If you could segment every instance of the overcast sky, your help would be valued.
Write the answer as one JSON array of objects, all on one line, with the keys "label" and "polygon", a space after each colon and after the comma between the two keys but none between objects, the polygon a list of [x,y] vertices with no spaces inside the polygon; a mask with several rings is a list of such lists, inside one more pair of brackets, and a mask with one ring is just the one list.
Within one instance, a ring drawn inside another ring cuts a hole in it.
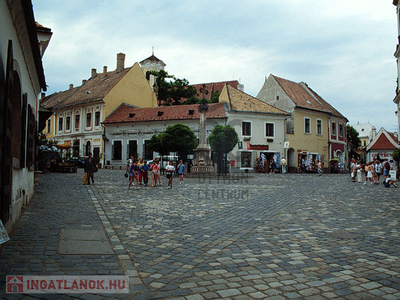
[{"label": "overcast sky", "polygon": [[234,80],[240,80],[246,93],[256,97],[269,73],[296,82],[303,81],[350,120],[350,124],[367,123],[393,131],[397,131],[394,101],[397,75],[394,54],[397,41],[397,24],[396,9],[391,0],[285,0],[240,0],[155,1],[113,0],[32,0],[36,20],[43,25],[52,29],[53,35],[43,59],[48,90],[47,94],[68,89],[69,84],[80,85],[82,80],[90,78],[92,67],[101,72],[104,65],[111,71],[116,68],[116,56],[120,51],[126,54],[125,66],[130,66],[150,56],[154,47],[155,55],[166,63],[166,72],[180,78],[186,78],[191,84]]}]

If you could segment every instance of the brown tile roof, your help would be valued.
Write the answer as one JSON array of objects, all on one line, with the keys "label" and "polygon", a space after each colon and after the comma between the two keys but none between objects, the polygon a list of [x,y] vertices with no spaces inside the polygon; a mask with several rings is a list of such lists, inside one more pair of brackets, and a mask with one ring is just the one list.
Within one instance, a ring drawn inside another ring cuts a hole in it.
[{"label": "brown tile roof", "polygon": [[331,114],[340,117],[348,119],[345,117],[331,105],[323,99],[305,83],[298,83],[288,80],[272,75],[285,92],[295,104],[296,107],[315,110]]},{"label": "brown tile roof", "polygon": [[151,56],[139,62],[141,64],[142,64],[146,61],[149,60],[153,62],[153,61],[157,62],[161,62],[164,63],[163,61],[159,59],[153,54]]},{"label": "brown tile roof", "polygon": [[284,111],[262,101],[248,94],[230,86],[226,84],[229,99],[229,103],[232,110],[236,111],[251,112],[270,113],[287,115],[287,112]]},{"label": "brown tile roof", "polygon": [[[104,124],[135,122],[163,121],[168,120],[184,120],[199,119],[200,115],[198,109],[199,104],[187,105],[165,106],[153,108],[137,108],[123,103],[112,113],[104,120]],[[215,103],[213,104],[209,104],[209,110],[207,113],[207,119],[211,119],[226,118],[224,103]]]},{"label": "brown tile roof", "polygon": [[237,89],[239,85],[239,83],[236,79],[232,81],[214,82],[208,83],[194,84],[189,86],[193,86],[197,90],[197,94],[194,96],[201,99],[203,98],[203,93],[199,91],[203,86],[204,85],[205,85],[205,89],[208,91],[208,95],[204,95],[205,100],[211,100],[211,97],[213,93],[217,91],[221,92],[223,88],[226,84]]},{"label": "brown tile roof", "polygon": [[95,77],[88,80],[80,86],[61,92],[52,94],[45,98],[41,101],[41,105],[48,109],[56,109],[98,101],[103,101],[103,99],[107,94],[131,68],[125,68],[123,71],[119,72],[114,71],[110,72],[104,77],[102,73],[98,73]]},{"label": "brown tile roof", "polygon": [[[397,139],[394,134],[386,131],[382,130],[379,131],[381,131],[374,142],[372,146],[368,148],[368,152],[370,150],[394,150],[400,147],[400,145],[399,144],[396,148],[397,143]],[[385,131],[387,133],[387,137],[385,134]]]}]

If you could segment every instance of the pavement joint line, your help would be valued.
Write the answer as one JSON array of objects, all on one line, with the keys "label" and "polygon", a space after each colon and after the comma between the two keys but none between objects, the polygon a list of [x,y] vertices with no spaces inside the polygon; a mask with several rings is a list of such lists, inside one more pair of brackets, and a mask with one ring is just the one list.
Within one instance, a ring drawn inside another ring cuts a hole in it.
[{"label": "pavement joint line", "polygon": [[111,224],[107,216],[107,214],[100,203],[98,198],[94,196],[93,188],[88,185],[86,187],[88,191],[90,197],[103,226],[105,233],[108,237],[110,241],[118,241],[117,249],[114,244],[112,248],[118,260],[120,265],[123,269],[126,275],[129,276],[130,286],[133,282],[136,284],[143,284],[135,267],[130,258],[126,260],[126,256],[121,257],[115,253],[115,250],[123,248],[126,254],[127,252],[121,241],[119,239],[117,234]]}]

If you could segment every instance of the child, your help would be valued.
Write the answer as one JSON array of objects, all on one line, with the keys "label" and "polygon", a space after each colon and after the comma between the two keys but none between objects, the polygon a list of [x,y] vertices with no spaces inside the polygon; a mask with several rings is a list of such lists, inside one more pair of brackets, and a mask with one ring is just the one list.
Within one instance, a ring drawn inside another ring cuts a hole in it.
[{"label": "child", "polygon": [[183,178],[185,170],[185,165],[183,164],[183,160],[180,160],[180,161],[177,167],[177,172],[179,176],[179,183],[182,184],[183,184]]},{"label": "child", "polygon": [[137,164],[137,158],[129,168],[130,182],[129,180],[128,188],[128,190],[135,179],[136,179],[136,189],[139,189],[139,168]]},{"label": "child", "polygon": [[145,160],[143,165],[142,168],[143,183],[147,186],[148,182],[148,175],[149,165],[147,165],[147,161]]},{"label": "child", "polygon": [[155,159],[150,167],[151,172],[152,176],[152,187],[155,187],[157,184],[158,175],[159,171],[159,167],[156,161]]},{"label": "child", "polygon": [[172,188],[172,182],[175,171],[175,167],[173,166],[173,162],[172,160],[169,161],[169,165],[167,165],[165,169],[167,174],[166,176],[169,180],[168,182],[168,186],[169,186],[171,190]]}]

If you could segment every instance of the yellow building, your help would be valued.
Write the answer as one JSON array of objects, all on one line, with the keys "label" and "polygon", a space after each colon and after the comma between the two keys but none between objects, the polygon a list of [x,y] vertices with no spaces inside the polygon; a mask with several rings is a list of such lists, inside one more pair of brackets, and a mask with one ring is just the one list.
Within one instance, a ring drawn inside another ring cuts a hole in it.
[{"label": "yellow building", "polygon": [[330,104],[323,99],[304,82],[298,83],[275,76],[271,74],[265,82],[262,88],[256,97],[291,114],[286,121],[286,131],[285,141],[286,155],[290,171],[315,171],[317,161],[322,161],[324,168],[328,168],[330,161],[333,159],[337,160],[342,167],[346,165],[347,149],[346,124],[348,120]]},{"label": "yellow building", "polygon": [[102,137],[103,133],[102,124],[103,120],[117,108],[122,102],[137,107],[156,107],[157,103],[156,96],[139,63],[135,63],[132,67],[124,68],[125,54],[119,53],[117,56],[117,67],[115,71],[108,72],[107,67],[103,67],[103,73],[97,73],[97,69],[92,69],[91,76],[88,80],[83,80],[81,86],[75,87],[71,84],[68,90],[52,94],[46,97],[41,100],[41,106],[51,111],[54,113],[47,121],[44,133],[47,139],[55,139],[62,148],[67,149],[66,156],[78,157],[85,156],[91,151],[94,157],[100,160],[103,158],[103,146]]}]

